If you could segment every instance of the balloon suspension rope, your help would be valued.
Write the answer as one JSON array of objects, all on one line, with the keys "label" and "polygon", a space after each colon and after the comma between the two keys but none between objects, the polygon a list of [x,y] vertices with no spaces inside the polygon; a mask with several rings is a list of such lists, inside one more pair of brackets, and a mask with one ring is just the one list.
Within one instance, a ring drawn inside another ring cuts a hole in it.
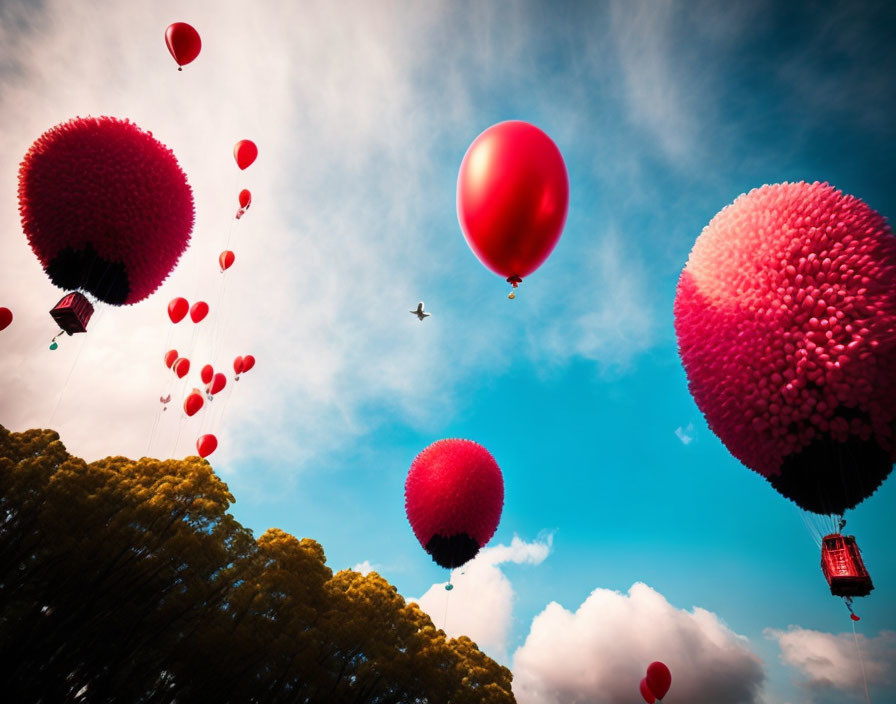
[{"label": "balloon suspension rope", "polygon": [[[867,704],[870,704],[870,700],[864,663],[858,641],[855,625],[855,620],[852,620],[852,626],[856,651],[858,656],[861,668],[863,679],[865,698]],[[851,607],[849,611],[852,611]]]},{"label": "balloon suspension rope", "polygon": [[507,278],[507,282],[511,284],[513,289],[508,295],[508,299],[513,300],[516,296],[515,290],[522,281],[521,277],[515,275]]},{"label": "balloon suspension rope", "polygon": [[449,576],[448,585],[446,585],[446,602],[443,617],[443,625],[442,630],[445,631],[446,643],[448,639],[447,628],[447,620],[448,608],[450,597],[451,589],[448,589],[449,585],[453,590],[453,585],[451,585],[451,571],[449,571]]}]

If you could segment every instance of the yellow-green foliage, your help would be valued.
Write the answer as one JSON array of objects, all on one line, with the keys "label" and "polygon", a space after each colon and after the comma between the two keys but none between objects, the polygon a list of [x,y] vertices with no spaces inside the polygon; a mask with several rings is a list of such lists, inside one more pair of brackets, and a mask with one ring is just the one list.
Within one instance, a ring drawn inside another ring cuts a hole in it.
[{"label": "yellow-green foliage", "polygon": [[486,657],[469,638],[449,640],[414,603],[408,604],[380,575],[344,571],[332,574],[320,544],[271,528],[257,540],[226,511],[235,499],[207,462],[194,456],[181,461],[111,457],[90,464],[68,454],[56,433],[45,429],[12,434],[0,425],[0,662],[4,663],[3,699],[18,702],[345,702],[494,704],[512,702],[510,671]]}]

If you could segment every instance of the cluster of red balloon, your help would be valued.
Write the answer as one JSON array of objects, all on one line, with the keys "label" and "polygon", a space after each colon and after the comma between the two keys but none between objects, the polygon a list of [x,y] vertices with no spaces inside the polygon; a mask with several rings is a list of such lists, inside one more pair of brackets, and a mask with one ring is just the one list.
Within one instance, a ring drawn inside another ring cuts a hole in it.
[{"label": "cluster of red balloon", "polygon": [[639,689],[642,696],[647,704],[654,704],[654,702],[661,702],[671,687],[671,674],[669,669],[663,662],[655,661],[648,666],[646,675],[640,682]]}]

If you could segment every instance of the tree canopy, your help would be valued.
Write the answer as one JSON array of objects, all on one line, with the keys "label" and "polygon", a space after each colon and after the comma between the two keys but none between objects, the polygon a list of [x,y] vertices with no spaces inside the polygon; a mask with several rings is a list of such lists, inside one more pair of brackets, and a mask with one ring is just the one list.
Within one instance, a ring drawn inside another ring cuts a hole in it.
[{"label": "tree canopy", "polygon": [[445,703],[470,704],[513,702],[510,671],[491,660],[468,638],[449,639],[415,603],[408,603],[377,573],[331,572],[319,543],[271,528],[257,539],[227,512],[234,498],[207,461],[194,456],[181,460],[109,458],[90,463],[68,454],[56,432],[44,429],[13,433],[0,425],[0,660],[5,671],[4,698],[19,702],[224,702]]}]

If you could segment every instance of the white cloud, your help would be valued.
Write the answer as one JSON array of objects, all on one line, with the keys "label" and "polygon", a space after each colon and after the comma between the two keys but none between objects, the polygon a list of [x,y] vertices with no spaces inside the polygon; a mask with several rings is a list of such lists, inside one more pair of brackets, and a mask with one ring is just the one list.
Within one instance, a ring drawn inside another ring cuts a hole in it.
[{"label": "white cloud", "polygon": [[693,423],[688,423],[686,427],[679,426],[675,431],[676,435],[682,443],[686,446],[690,444],[694,441],[694,428]]},{"label": "white cloud", "polygon": [[417,602],[425,612],[429,614],[438,628],[442,628],[451,637],[468,636],[485,652],[498,661],[507,660],[507,644],[513,610],[514,588],[499,566],[507,563],[538,565],[546,559],[551,549],[552,535],[527,543],[515,535],[510,544],[484,548],[471,562],[451,572],[452,591],[446,591],[445,583],[435,584],[419,599],[408,599]]},{"label": "white cloud", "polygon": [[[896,685],[896,631],[882,631],[872,638],[859,633],[855,638],[851,633],[834,634],[791,626],[787,630],[765,629],[765,635],[779,643],[782,662],[798,670],[804,679],[798,683],[806,690],[811,702],[856,702],[865,701],[863,678],[867,678],[869,689],[886,688],[880,694],[892,694]],[[856,640],[862,657],[856,651]],[[877,696],[871,696],[872,700],[881,701]]]},{"label": "white cloud", "polygon": [[371,572],[379,569],[379,566],[370,563],[369,560],[365,560],[351,567],[353,571],[361,573],[362,575],[366,575]]},{"label": "white cloud", "polygon": [[749,647],[747,639],[734,633],[714,614],[698,607],[689,612],[674,607],[660,594],[643,583],[635,583],[627,594],[597,588],[574,613],[553,602],[534,619],[526,642],[513,654],[514,692],[520,704],[632,704],[639,701],[638,685],[650,661],[661,660],[669,666],[673,677],[669,700],[731,704],[751,704],[761,702],[759,693],[764,677],[761,662]]}]

